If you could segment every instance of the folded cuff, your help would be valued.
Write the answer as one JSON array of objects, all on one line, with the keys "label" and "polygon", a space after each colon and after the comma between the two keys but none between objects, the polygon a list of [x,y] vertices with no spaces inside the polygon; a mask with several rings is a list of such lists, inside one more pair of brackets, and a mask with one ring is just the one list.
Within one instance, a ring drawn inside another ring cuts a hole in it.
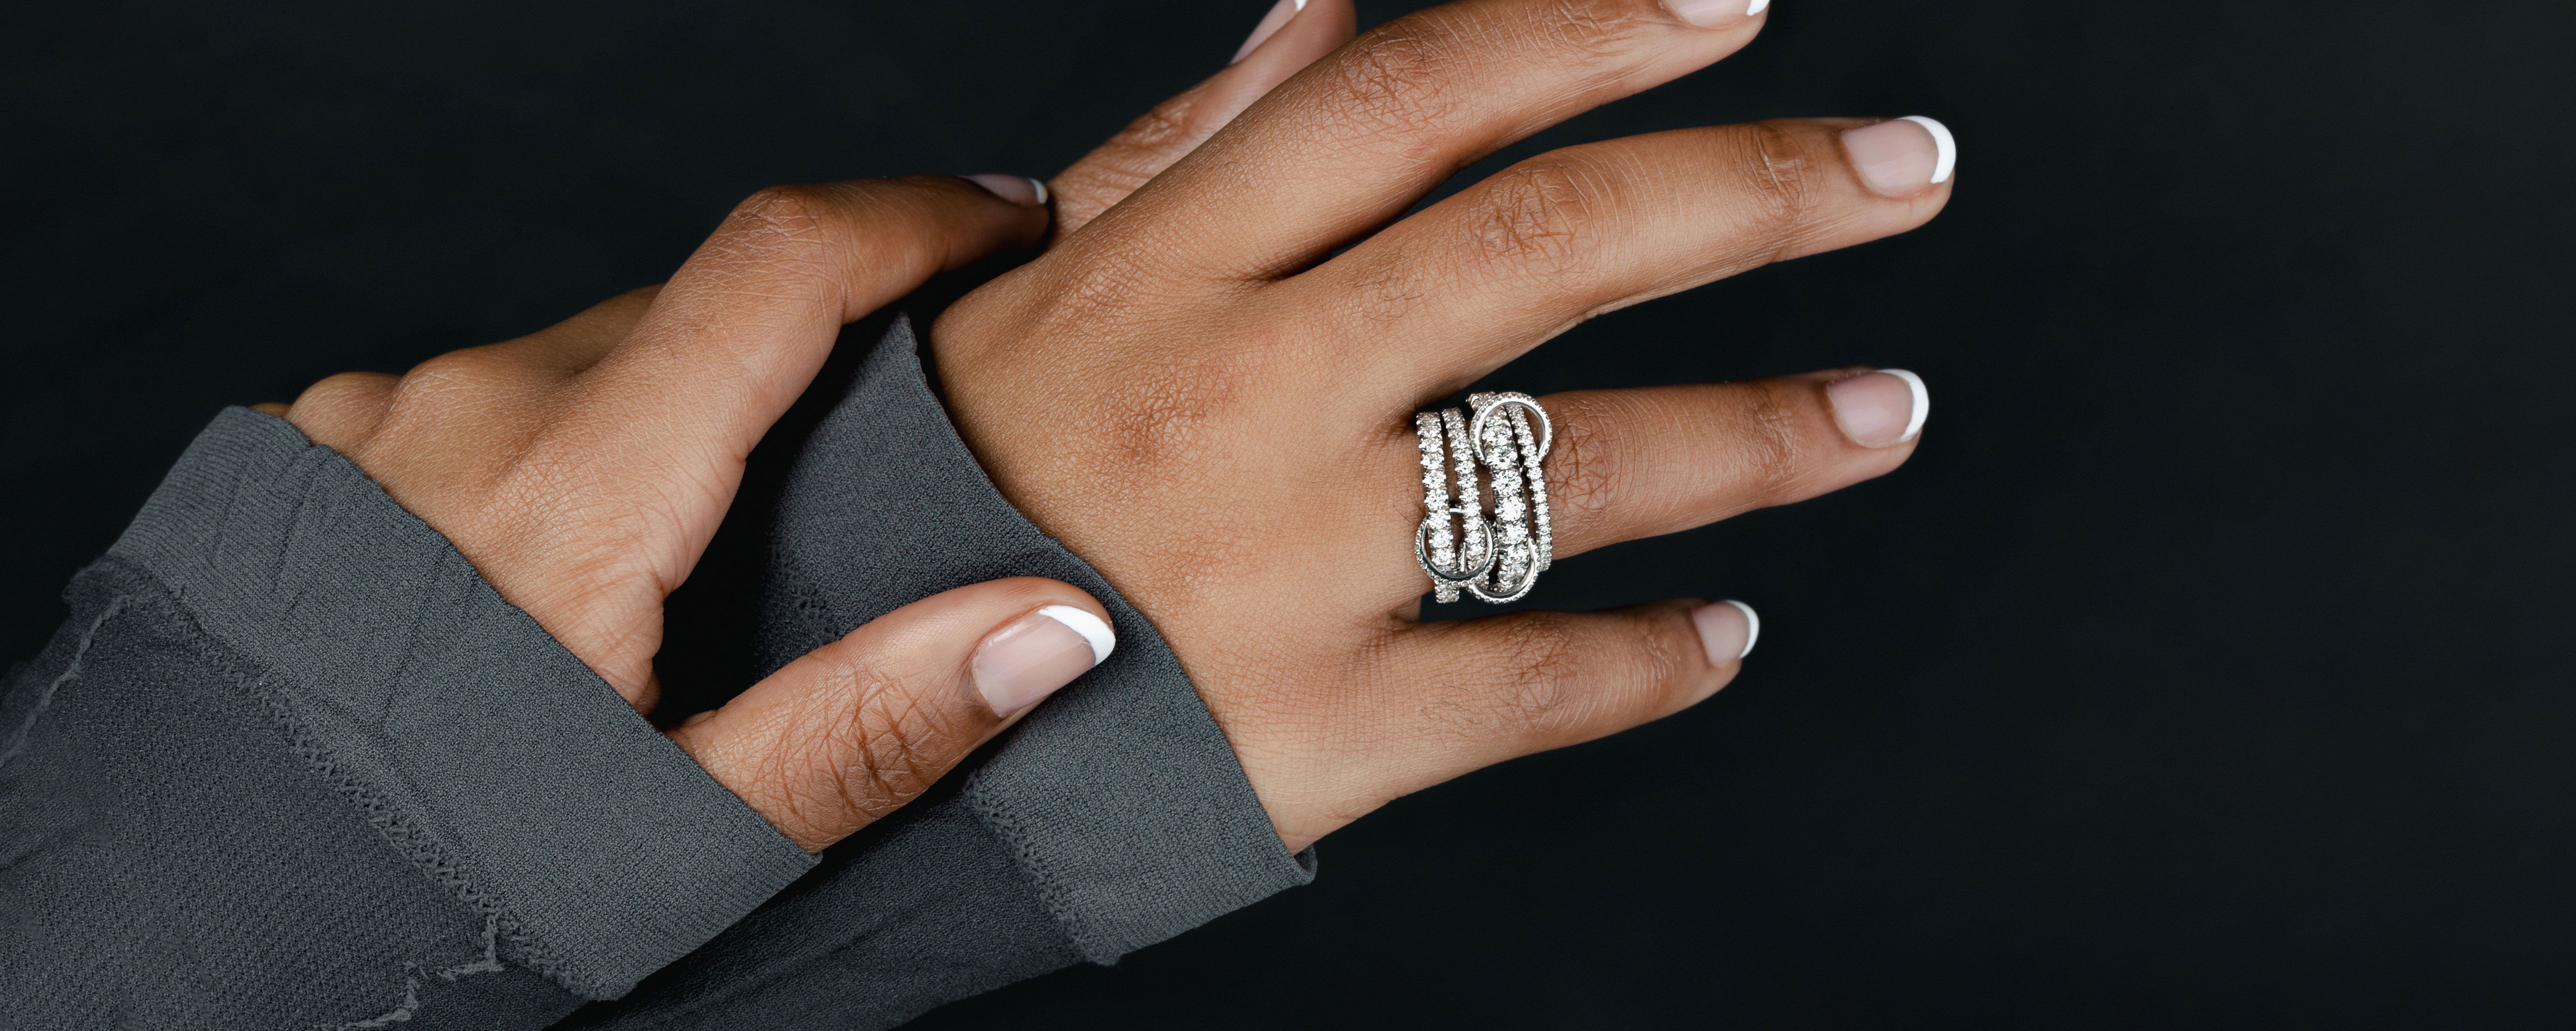
[{"label": "folded cuff", "polygon": [[772,522],[760,659],[771,670],[886,612],[939,591],[1006,576],[1046,576],[1079,586],[1104,604],[1120,645],[1107,661],[1033,711],[971,777],[960,798],[1011,852],[1081,955],[1101,964],[1313,878],[1312,853],[1293,857],[1282,844],[1227,741],[1160,634],[1100,573],[1022,516],[990,481],[953,427],[928,381],[911,324],[896,316],[805,444],[789,473]]},{"label": "folded cuff", "polygon": [[160,583],[207,633],[258,666],[291,713],[299,747],[311,750],[384,837],[425,873],[498,925],[512,958],[585,998],[612,998],[715,935],[812,867],[814,861],[706,773],[526,614],[503,599],[441,535],[400,506],[354,465],[280,420],[240,408],[225,410],[190,448],[107,557]]}]

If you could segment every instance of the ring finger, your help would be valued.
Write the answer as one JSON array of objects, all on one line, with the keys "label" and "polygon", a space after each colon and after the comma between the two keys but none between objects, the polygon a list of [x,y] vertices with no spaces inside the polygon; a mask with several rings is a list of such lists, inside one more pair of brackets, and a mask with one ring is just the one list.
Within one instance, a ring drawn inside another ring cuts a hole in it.
[{"label": "ring finger", "polygon": [[[1929,393],[1920,376],[1905,370],[1842,369],[1730,383],[1569,392],[1540,397],[1556,432],[1544,463],[1557,558],[1624,541],[1683,531],[1749,511],[1807,500],[1891,472],[1910,458],[1930,409]],[[1418,493],[1397,505],[1407,526],[1389,537],[1382,563],[1399,582],[1396,597],[1417,597],[1427,586],[1400,539],[1421,513]],[[1415,437],[1410,431],[1392,434],[1375,464],[1389,469],[1381,483],[1405,484],[1419,468]]]}]

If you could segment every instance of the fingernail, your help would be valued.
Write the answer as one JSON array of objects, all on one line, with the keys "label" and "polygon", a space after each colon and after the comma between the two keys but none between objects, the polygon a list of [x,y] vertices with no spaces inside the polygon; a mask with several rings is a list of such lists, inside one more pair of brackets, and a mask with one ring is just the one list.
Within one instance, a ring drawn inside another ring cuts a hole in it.
[{"label": "fingernail", "polygon": [[1042,181],[1029,177],[1001,174],[979,174],[965,177],[991,193],[1010,202],[1027,206],[1044,207],[1049,199],[1049,191]]},{"label": "fingernail", "polygon": [[1228,63],[1238,63],[1271,37],[1305,6],[1306,0],[1277,0]]},{"label": "fingernail", "polygon": [[1874,191],[1889,197],[1904,197],[1949,179],[1953,171],[1957,154],[1954,137],[1941,122],[1924,116],[1909,116],[1845,131],[1842,136],[1846,150],[1863,180]]},{"label": "fingernail", "polygon": [[975,687],[997,716],[1007,717],[1042,700],[1106,659],[1114,649],[1115,636],[1108,624],[1090,612],[1070,606],[1053,605],[1025,615],[990,634],[979,647],[970,664]]},{"label": "fingernail", "polygon": [[1668,0],[1668,8],[1684,22],[1697,26],[1711,26],[1721,24],[1736,18],[1758,14],[1769,6],[1771,0],[1728,0]]},{"label": "fingernail", "polygon": [[1885,448],[1916,438],[1928,417],[1929,403],[1928,389],[1919,375],[1903,369],[1885,369],[1830,384],[1826,389],[1836,422],[1849,439],[1864,447]]},{"label": "fingernail", "polygon": [[1712,663],[1721,665],[1749,656],[1760,634],[1760,618],[1752,607],[1740,601],[1727,600],[1705,605],[1694,611],[1692,617],[1708,657]]}]

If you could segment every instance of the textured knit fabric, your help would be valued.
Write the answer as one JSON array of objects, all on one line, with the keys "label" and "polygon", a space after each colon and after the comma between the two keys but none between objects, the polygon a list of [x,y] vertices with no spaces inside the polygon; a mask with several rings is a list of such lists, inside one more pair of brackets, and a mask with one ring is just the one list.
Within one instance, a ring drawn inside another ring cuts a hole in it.
[{"label": "textured knit fabric", "polygon": [[395,850],[361,813],[357,792],[293,726],[282,690],[255,664],[217,643],[158,585],[112,562],[90,570],[71,591],[73,617],[0,707],[0,1028],[46,1031],[97,1028],[536,1028],[579,1005],[581,999],[500,954],[497,927]]},{"label": "textured knit fabric", "polygon": [[0,895],[11,934],[0,945],[0,1020],[31,1026],[368,1026],[365,1022],[537,1027],[588,998],[610,998],[717,934],[815,863],[718,784],[523,613],[506,603],[451,546],[340,457],[270,416],[233,408],[200,436],[109,554],[74,582],[74,618],[8,696],[0,729]]},{"label": "textured knit fabric", "polygon": [[1112,612],[1120,649],[927,797],[814,861],[773,832],[351,464],[266,415],[229,409],[200,437],[114,549],[73,584],[72,617],[37,661],[13,670],[0,693],[0,1027],[541,1027],[594,999],[571,1023],[612,1026],[885,1027],[946,1001],[1083,960],[1106,962],[1310,877],[1311,858],[1285,854],[1226,743],[1159,636],[1098,574],[1020,517],[980,473],[926,381],[908,325],[898,319],[833,397],[774,505],[759,654],[770,669],[889,610],[940,590],[1006,575],[1051,575],[1087,589]]}]

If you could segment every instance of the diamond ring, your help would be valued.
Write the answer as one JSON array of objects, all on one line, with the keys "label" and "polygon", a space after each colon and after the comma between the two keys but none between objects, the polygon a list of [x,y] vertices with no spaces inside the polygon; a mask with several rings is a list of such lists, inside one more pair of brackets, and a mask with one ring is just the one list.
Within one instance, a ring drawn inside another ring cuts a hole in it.
[{"label": "diamond ring", "polygon": [[[1435,598],[1443,603],[1457,600],[1461,590],[1496,605],[1524,598],[1552,561],[1552,520],[1542,463],[1553,442],[1552,421],[1535,399],[1523,393],[1481,393],[1469,396],[1472,418],[1456,409],[1418,413],[1415,420],[1421,460],[1425,516],[1414,537],[1417,561],[1432,580]],[[1490,516],[1483,510],[1482,497],[1489,492],[1494,502]],[[1479,489],[1478,470],[1483,470],[1486,489]]]}]

